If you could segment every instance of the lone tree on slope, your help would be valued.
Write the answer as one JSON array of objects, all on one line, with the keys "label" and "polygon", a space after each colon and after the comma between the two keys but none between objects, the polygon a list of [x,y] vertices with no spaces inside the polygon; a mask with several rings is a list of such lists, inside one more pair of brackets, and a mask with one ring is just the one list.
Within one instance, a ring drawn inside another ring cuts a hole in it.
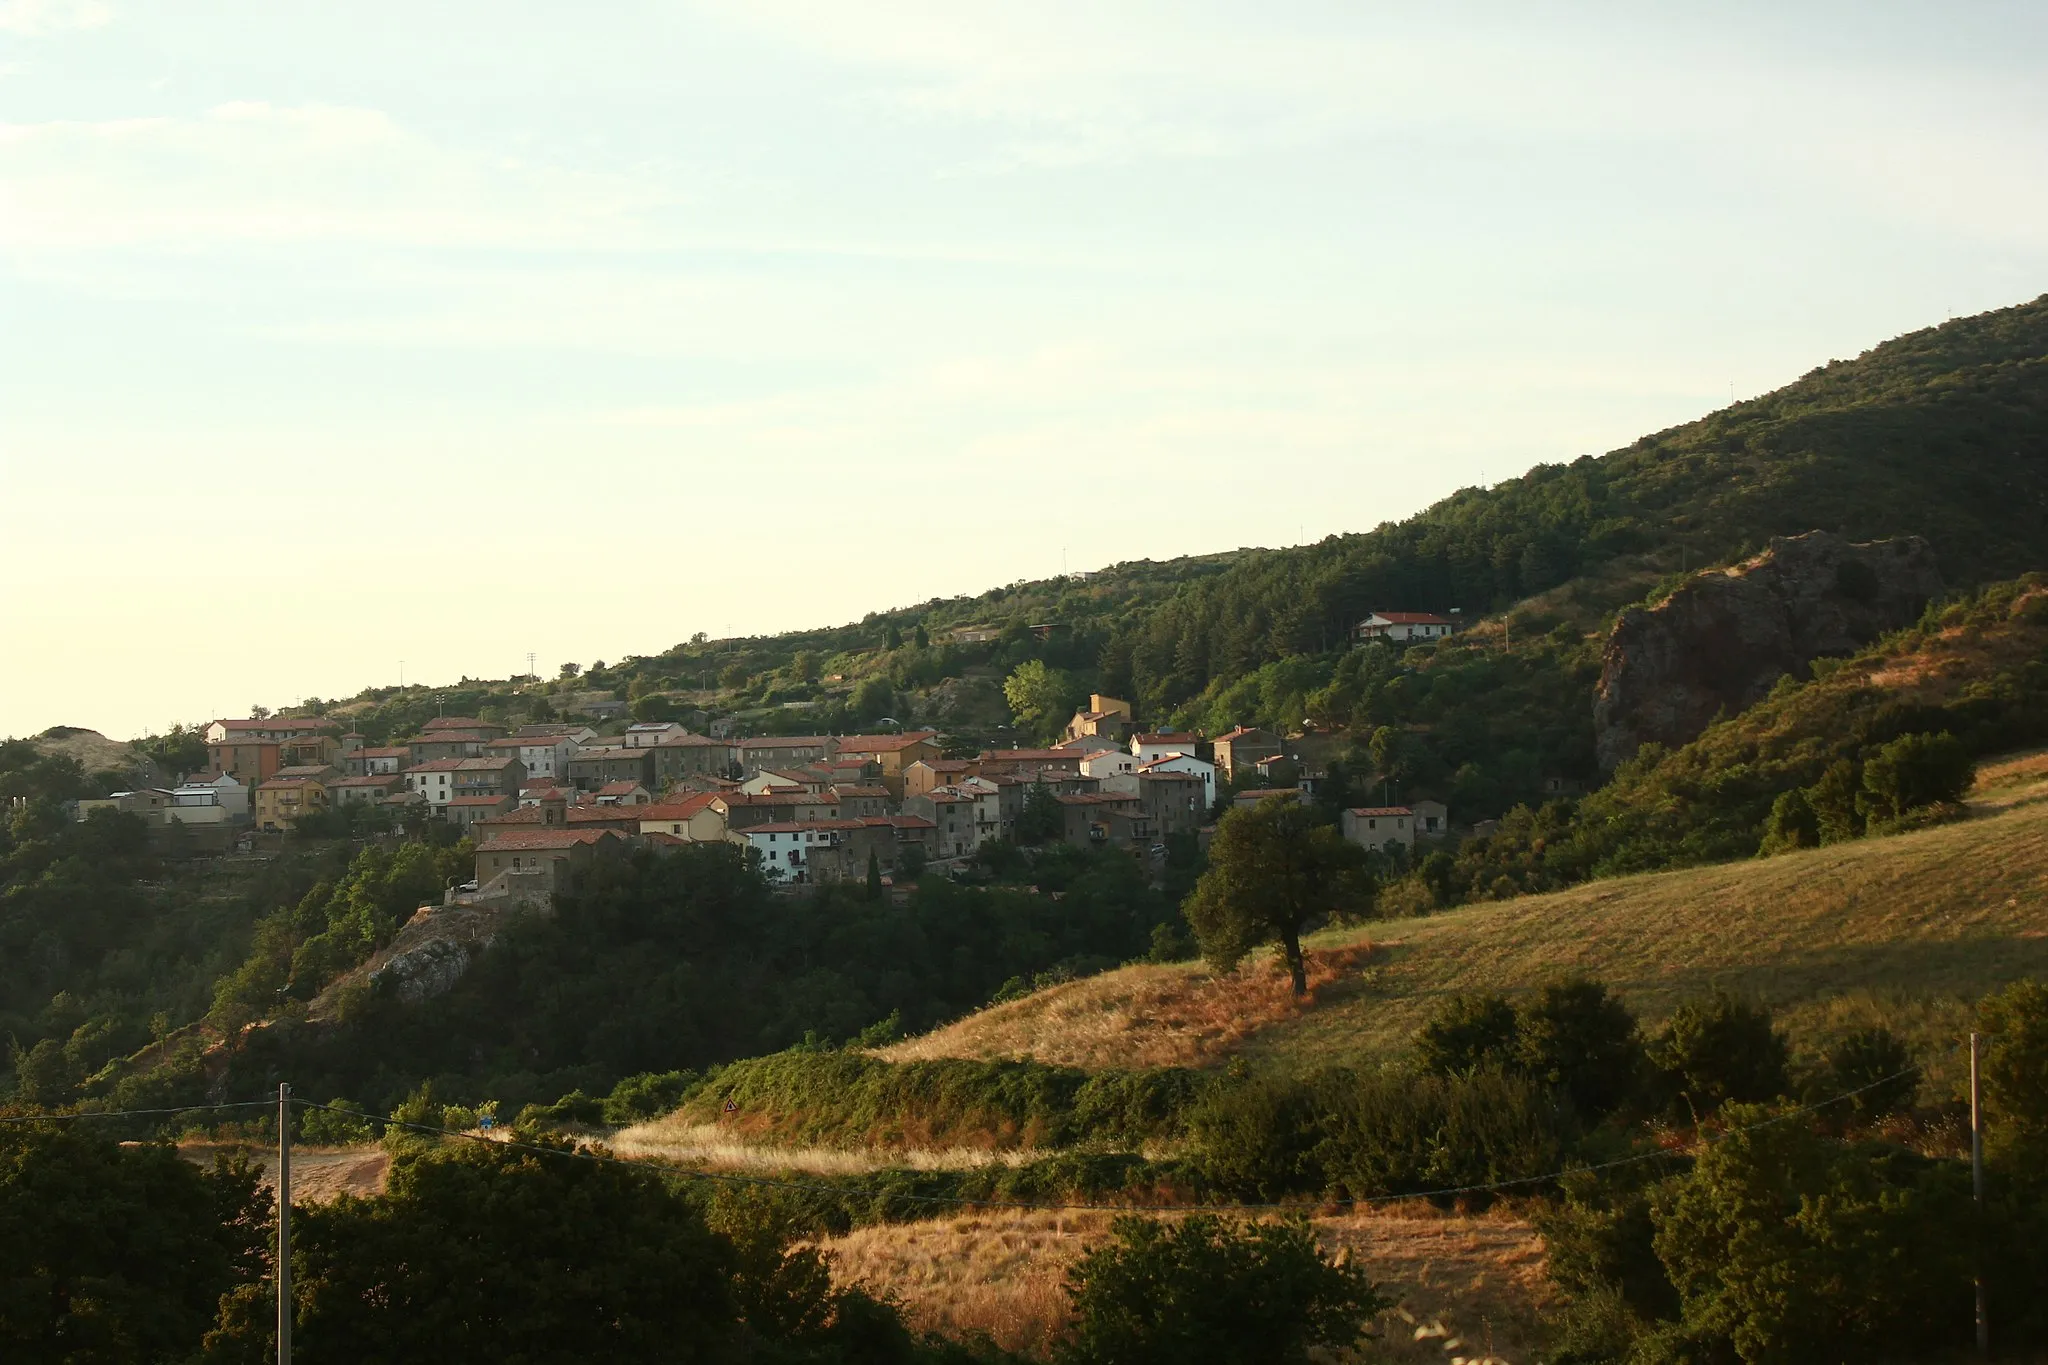
[{"label": "lone tree on slope", "polygon": [[1210,852],[1210,861],[1183,909],[1207,961],[1218,970],[1229,970],[1258,945],[1277,942],[1287,963],[1296,996],[1307,994],[1306,968],[1299,937],[1308,926],[1333,913],[1361,913],[1370,907],[1372,890],[1364,850],[1346,840],[1311,809],[1284,798],[1272,798],[1253,808],[1232,811],[1223,817]]}]

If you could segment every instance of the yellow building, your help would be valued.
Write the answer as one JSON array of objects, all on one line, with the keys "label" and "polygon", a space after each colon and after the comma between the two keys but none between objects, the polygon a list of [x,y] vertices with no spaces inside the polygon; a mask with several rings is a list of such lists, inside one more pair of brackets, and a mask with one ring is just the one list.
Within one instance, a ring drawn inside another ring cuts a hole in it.
[{"label": "yellow building", "polygon": [[256,786],[254,822],[257,829],[268,831],[289,830],[302,816],[326,809],[329,803],[326,783],[318,777],[294,775],[274,777]]}]

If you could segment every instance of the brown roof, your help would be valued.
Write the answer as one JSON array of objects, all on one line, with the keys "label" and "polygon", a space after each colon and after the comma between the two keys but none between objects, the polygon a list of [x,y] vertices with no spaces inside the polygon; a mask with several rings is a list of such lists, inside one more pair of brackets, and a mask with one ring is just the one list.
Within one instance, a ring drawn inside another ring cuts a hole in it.
[{"label": "brown roof", "polygon": [[402,778],[396,774],[385,774],[381,775],[355,776],[341,778],[328,784],[334,787],[363,788],[383,786],[402,783]]},{"label": "brown roof", "polygon": [[1198,742],[1199,736],[1191,732],[1155,732],[1136,735],[1135,741],[1142,745],[1151,745],[1186,742],[1192,744]]},{"label": "brown roof", "polygon": [[501,771],[517,761],[516,759],[484,756],[459,760],[458,771]]},{"label": "brown roof", "polygon": [[455,758],[442,758],[444,759],[427,760],[411,766],[405,771],[409,773],[454,771],[472,760]]},{"label": "brown roof", "polygon": [[1005,750],[983,750],[979,756],[980,762],[1060,762],[1069,763],[1078,762],[1081,756],[1073,750],[1061,749],[1009,749]]},{"label": "brown roof", "polygon": [[891,795],[887,787],[880,786],[835,785],[832,792],[841,799],[864,798],[888,799]]},{"label": "brown roof", "polygon": [[601,786],[592,794],[598,796],[610,795],[619,796],[627,795],[637,790],[645,790],[640,783],[629,780],[616,780]]},{"label": "brown roof", "polygon": [[934,772],[963,772],[974,766],[970,760],[958,759],[920,759],[912,766],[922,766]]},{"label": "brown roof", "polygon": [[760,736],[737,741],[739,747],[750,748],[794,747],[798,746],[815,747],[829,747],[831,736],[809,735],[807,736]]},{"label": "brown roof", "polygon": [[274,777],[259,784],[256,791],[287,789],[296,788],[312,782],[312,778],[304,776],[293,776],[291,777]]},{"label": "brown roof", "polygon": [[706,736],[691,734],[684,734],[660,741],[654,745],[641,747],[654,748],[708,747],[728,748],[733,746],[733,741],[716,739]]},{"label": "brown roof", "polygon": [[614,745],[588,748],[572,756],[570,762],[608,761],[625,760],[642,761],[655,746],[633,747]]},{"label": "brown roof", "polygon": [[1369,614],[1392,624],[1453,624],[1446,618],[1432,613],[1401,611],[1375,611]]},{"label": "brown roof", "polygon": [[859,823],[869,826],[887,825],[900,829],[936,829],[936,823],[922,816],[898,814],[881,816],[862,817]]},{"label": "brown roof", "polygon": [[280,768],[273,776],[283,778],[289,777],[302,778],[318,778],[333,771],[332,765],[321,764],[317,765],[302,765]]},{"label": "brown roof", "polygon": [[620,837],[616,830],[572,830],[555,828],[543,830],[494,832],[487,834],[477,847],[478,852],[552,849],[594,844],[608,838]]},{"label": "brown roof", "polygon": [[510,797],[485,795],[466,795],[452,798],[448,804],[455,806],[473,807],[502,805]]},{"label": "brown roof", "polygon": [[410,756],[410,747],[402,746],[375,747],[358,750],[354,756],[368,758],[404,758]]},{"label": "brown roof", "polygon": [[773,822],[746,827],[734,833],[750,836],[757,833],[774,833],[821,829],[855,829],[867,827],[868,822],[864,820],[814,820]]},{"label": "brown roof", "polygon": [[939,733],[930,729],[893,735],[861,735],[840,737],[839,746],[840,753],[872,753],[897,752],[922,742],[935,741]]},{"label": "brown roof", "polygon": [[1272,737],[1270,732],[1265,732],[1253,727],[1246,727],[1241,725],[1220,736],[1215,742],[1219,743],[1231,741],[1248,735],[1261,734],[1267,734],[1269,738]]},{"label": "brown roof", "polygon": [[636,818],[643,820],[668,820],[675,821],[688,819],[710,807],[715,797],[715,793],[699,793],[679,801],[645,804],[631,808]]},{"label": "brown roof", "polygon": [[1391,817],[1412,815],[1412,809],[1408,807],[1366,807],[1364,808],[1349,808],[1348,813],[1355,816],[1368,817]]},{"label": "brown roof", "polygon": [[230,732],[279,731],[294,731],[309,732],[340,729],[337,721],[315,718],[274,718],[266,720],[242,719],[223,719],[216,721]]}]

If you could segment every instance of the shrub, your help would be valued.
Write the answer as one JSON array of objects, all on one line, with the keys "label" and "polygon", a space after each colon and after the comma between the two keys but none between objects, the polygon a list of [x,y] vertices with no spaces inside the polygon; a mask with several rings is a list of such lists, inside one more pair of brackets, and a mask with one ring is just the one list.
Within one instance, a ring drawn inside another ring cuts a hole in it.
[{"label": "shrub", "polygon": [[1317,1141],[1317,1118],[1309,1088],[1291,1079],[1271,1076],[1233,1078],[1211,1089],[1188,1115],[1188,1130],[1196,1143],[1204,1176],[1219,1187],[1266,1200],[1320,1183],[1320,1173],[1310,1162],[1310,1151]]},{"label": "shrub", "polygon": [[1390,1073],[1364,1075],[1338,1070],[1320,1074],[1312,1084],[1316,1141],[1303,1165],[1305,1173],[1320,1174],[1323,1191],[1355,1199],[1519,1181],[1559,1169],[1577,1132],[1573,1115],[1554,1090],[1530,1077],[1493,1071],[1447,1077],[1419,1077]]},{"label": "shrub", "polygon": [[1865,763],[1863,772],[1864,804],[1869,819],[1889,822],[1899,820],[1910,811],[1931,805],[1959,803],[1971,780],[1974,766],[1968,749],[1949,732],[1934,734],[1907,734],[1884,745]]},{"label": "shrub", "polygon": [[1977,1028],[1987,1036],[1982,1066],[1982,1082],[1994,1144],[2002,1150],[2018,1147],[2036,1150],[2048,1145],[2048,984],[2025,979],[1979,1002]]},{"label": "shrub", "polygon": [[515,1120],[515,1125],[522,1128],[564,1125],[598,1126],[605,1122],[606,1100],[577,1088],[548,1105],[530,1104],[521,1109]]},{"label": "shrub", "polygon": [[1825,1094],[1817,1099],[1856,1092],[1848,1102],[1848,1110],[1857,1120],[1868,1121],[1909,1108],[1918,1092],[1920,1075],[1905,1044],[1887,1029],[1873,1026],[1853,1032],[1828,1047],[1822,1056]]},{"label": "shrub", "polygon": [[1420,1064],[1428,1072],[1443,1075],[1463,1073],[1489,1066],[1498,1067],[1511,1062],[1515,1054],[1518,1023],[1516,1011],[1506,998],[1498,995],[1460,995],[1445,1002],[1415,1037]]},{"label": "shrub", "polygon": [[1517,1038],[1517,1063],[1538,1081],[1564,1090],[1580,1113],[1590,1119],[1605,1116],[1629,1101],[1640,1089],[1643,1072],[1643,1051],[1634,1014],[1599,983],[1588,979],[1573,979],[1546,986],[1535,1002],[1521,1010]]},{"label": "shrub", "polygon": [[1076,1320],[1059,1358],[1078,1365],[1235,1365],[1241,1362],[1307,1365],[1312,1351],[1351,1348],[1364,1333],[1368,1321],[1388,1305],[1359,1267],[1337,1264],[1322,1252],[1305,1221],[1253,1225],[1198,1214],[1175,1225],[1134,1217],[1120,1218],[1113,1226],[1114,1243],[1090,1253],[1069,1271],[1067,1285]]},{"label": "shrub", "polygon": [[299,1123],[301,1139],[306,1143],[318,1145],[347,1146],[374,1141],[378,1135],[363,1106],[341,1098],[335,1098],[323,1109],[308,1108],[302,1112]]},{"label": "shrub", "polygon": [[602,1122],[614,1126],[623,1126],[657,1117],[677,1107],[685,1094],[699,1079],[693,1071],[671,1071],[663,1073],[642,1073],[620,1080],[603,1102],[601,1110]]},{"label": "shrub", "polygon": [[1956,1163],[1932,1163],[1904,1151],[1833,1144],[1756,1106],[1734,1106],[1727,1115],[1739,1130],[1704,1151],[1691,1174],[1661,1189],[1654,1208],[1655,1248],[1682,1300],[1679,1322],[1664,1325],[1645,1353],[1651,1359],[1669,1358],[1681,1346],[1749,1361],[1892,1359],[1968,1342],[1970,1329],[1969,1187],[1967,1170]]},{"label": "shrub", "polygon": [[1705,1118],[1729,1102],[1758,1102],[1777,1098],[1788,1090],[1787,1064],[1789,1052],[1784,1036],[1773,1028],[1770,1012],[1719,992],[1706,1000],[1682,1003],[1649,1049],[1650,1058],[1659,1071],[1660,1089],[1675,1112]]}]

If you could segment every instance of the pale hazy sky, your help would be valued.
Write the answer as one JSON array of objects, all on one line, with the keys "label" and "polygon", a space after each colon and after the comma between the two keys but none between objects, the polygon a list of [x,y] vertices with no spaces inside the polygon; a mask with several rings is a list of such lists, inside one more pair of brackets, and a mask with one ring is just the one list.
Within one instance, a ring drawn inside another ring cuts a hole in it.
[{"label": "pale hazy sky", "polygon": [[689,636],[833,623],[882,607],[1131,558],[1310,539],[1403,516],[1459,486],[1614,447],[1943,316],[2017,303],[2048,287],[2048,6],[2025,4],[1662,6],[1037,3],[151,4],[128,0],[0,0],[0,736],[73,723],[125,735],[397,679],[436,681],[661,650]]}]

